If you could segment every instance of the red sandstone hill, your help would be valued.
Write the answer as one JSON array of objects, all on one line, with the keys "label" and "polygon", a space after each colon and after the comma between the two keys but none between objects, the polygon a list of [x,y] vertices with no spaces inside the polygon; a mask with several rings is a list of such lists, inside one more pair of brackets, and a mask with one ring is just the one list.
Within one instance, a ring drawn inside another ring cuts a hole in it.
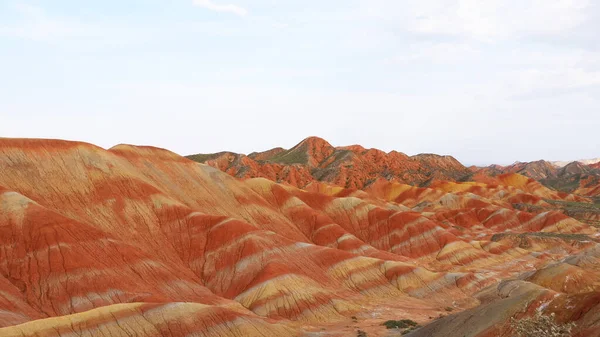
[{"label": "red sandstone hill", "polygon": [[556,166],[549,162],[545,161],[538,161],[527,163],[518,163],[508,166],[491,165],[485,168],[471,168],[471,172],[493,176],[508,173],[517,173],[537,180],[544,185],[555,190],[591,197],[600,197],[600,167],[599,163],[587,165],[576,161],[561,167]]},{"label": "red sandstone hill", "polygon": [[[187,158],[218,168],[235,177],[245,179],[261,177],[280,183],[285,183],[297,187],[304,188],[315,182],[321,182],[346,188],[365,189],[380,180],[425,187],[437,181],[475,181],[507,174],[519,174],[533,179],[553,190],[588,197],[600,197],[600,168],[575,161],[560,168],[548,161],[540,161],[525,163],[518,162],[509,166],[492,165],[484,168],[472,167],[465,167],[453,157],[425,154],[410,156],[394,151],[388,153],[375,149],[366,149],[359,145],[340,147],[334,147],[319,137],[310,137],[288,150],[279,147],[263,152],[257,152],[247,155],[228,152],[192,155]],[[577,208],[569,212],[578,214],[580,219],[596,221],[600,219],[600,214],[589,214]]]},{"label": "red sandstone hill", "polygon": [[[556,313],[560,322],[576,322],[575,336],[600,336],[600,231],[593,225],[576,220],[555,207],[558,202],[594,206],[587,198],[554,190],[515,172],[493,176],[473,173],[452,158],[430,155],[412,156],[364,149],[358,146],[336,148],[313,137],[288,150],[277,149],[245,156],[228,153],[208,156],[206,160],[231,174],[158,148],[121,145],[107,150],[85,143],[52,140],[0,139],[0,336],[356,336],[359,329],[371,336],[389,336],[382,323],[387,320],[410,319],[426,326],[413,332],[413,336],[512,336],[509,319],[529,316],[537,312]],[[463,175],[473,177],[472,181],[459,181]]]},{"label": "red sandstone hill", "polygon": [[366,149],[359,145],[340,147],[334,147],[319,137],[310,137],[288,150],[279,147],[262,152],[255,152],[247,156],[230,152],[190,155],[189,159],[213,166],[238,178],[246,179],[260,177],[302,188],[316,181],[324,182],[341,187],[363,189],[380,179],[395,182],[424,187],[437,180],[450,181],[471,181],[476,176],[496,176],[509,173],[516,173],[537,180],[545,186],[555,190],[590,197],[600,197],[600,164],[587,165],[575,161],[560,168],[549,161],[520,162],[507,166],[493,165],[483,168],[473,167],[467,168],[451,156],[442,156],[431,154],[424,154],[410,156],[394,151],[388,153],[375,149]]},{"label": "red sandstone hill", "polygon": [[435,180],[457,180],[469,174],[469,170],[452,157],[429,154],[422,154],[410,157],[402,153],[394,151],[388,153],[375,149],[366,149],[358,145],[342,147],[334,147],[319,137],[310,137],[288,150],[277,148],[259,153],[253,153],[248,156],[227,152],[211,154],[188,155],[189,159],[208,164],[239,178],[250,178],[263,177],[273,181],[286,183],[302,188],[315,181],[321,181],[348,188],[364,188],[381,178],[392,181],[414,185],[426,185]]},{"label": "red sandstone hill", "polygon": [[518,162],[508,166],[492,165],[482,170],[487,171],[487,173],[491,175],[495,175],[507,173],[517,173],[538,180],[552,178],[556,178],[558,175],[559,168],[547,161],[541,160],[540,161],[530,162]]}]

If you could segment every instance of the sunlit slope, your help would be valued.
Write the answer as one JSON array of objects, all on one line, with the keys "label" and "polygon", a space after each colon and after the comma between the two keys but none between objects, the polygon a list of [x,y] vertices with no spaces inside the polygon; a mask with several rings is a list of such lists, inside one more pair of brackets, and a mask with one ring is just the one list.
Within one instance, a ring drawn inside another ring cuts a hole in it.
[{"label": "sunlit slope", "polygon": [[[539,288],[542,293],[570,296],[597,291],[595,271],[581,270],[595,265],[598,230],[557,211],[530,212],[515,206],[517,202],[546,208],[546,200],[588,202],[583,198],[554,192],[518,176],[497,177],[495,182],[462,182],[431,181],[428,187],[414,187],[400,182],[372,181],[363,191],[311,180],[305,190],[263,178],[241,180],[210,166],[199,164],[163,149],[122,145],[107,150],[85,143],[48,140],[0,139],[0,328],[1,336],[54,336],[80,333],[103,336],[191,336],[294,336],[326,326],[336,335],[335,321],[347,326],[352,316],[383,321],[400,315],[425,323],[450,309],[459,312],[486,305],[480,294],[516,277],[539,287],[523,289],[530,298]],[[293,149],[254,154],[254,158],[297,158],[299,152],[307,155],[306,165],[318,166],[336,153],[319,155],[329,147],[313,139]],[[348,151],[378,158],[375,152],[351,146]],[[379,323],[363,327],[374,336],[382,333]],[[564,301],[554,303],[568,312],[569,304]]]},{"label": "sunlit slope", "polygon": [[[188,158],[217,168],[233,176],[244,179],[260,177],[302,188],[318,182],[322,182],[344,188],[367,189],[380,180],[423,187],[428,187],[437,180],[455,182],[474,181],[500,185],[516,188],[525,187],[524,192],[530,195],[534,192],[541,199],[558,195],[562,199],[574,199],[567,194],[588,197],[600,197],[600,165],[592,162],[571,162],[558,166],[548,161],[520,162],[508,166],[492,165],[488,167],[465,167],[453,157],[430,154],[423,154],[408,156],[400,152],[392,151],[387,153],[377,149],[366,149],[359,145],[334,147],[325,140],[317,137],[309,137],[288,150],[279,147],[262,152],[255,152],[247,156],[231,152],[191,155]],[[536,183],[523,186],[527,178]]]},{"label": "sunlit slope", "polygon": [[309,137],[288,150],[277,148],[264,152],[245,155],[228,152],[187,156],[190,159],[213,166],[238,178],[254,178],[261,177],[303,188],[315,181],[321,181],[348,188],[365,188],[378,178],[412,184],[426,184],[435,179],[445,179],[456,180],[471,173],[453,157],[428,154],[410,156],[394,151],[388,153],[375,149],[366,149],[358,145],[342,147],[334,147],[323,139],[316,137]]}]

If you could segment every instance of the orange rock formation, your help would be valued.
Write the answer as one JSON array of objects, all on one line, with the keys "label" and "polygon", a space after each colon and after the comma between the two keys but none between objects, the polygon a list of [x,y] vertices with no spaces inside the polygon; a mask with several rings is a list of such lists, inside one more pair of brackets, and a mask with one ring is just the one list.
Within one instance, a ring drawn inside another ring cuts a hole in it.
[{"label": "orange rock formation", "polygon": [[[553,202],[591,203],[591,199],[549,189],[536,181],[514,173],[492,177],[477,174],[471,182],[460,178],[474,173],[450,157],[427,155],[409,157],[398,152],[386,153],[354,146],[336,149],[318,138],[310,138],[290,150],[277,149],[248,156],[225,153],[204,157],[211,166],[197,163],[163,149],[122,145],[107,150],[85,143],[50,140],[0,139],[0,336],[306,336],[316,332],[336,336],[356,335],[358,328],[375,337],[388,335],[381,323],[388,319],[412,319],[426,326],[414,332],[419,336],[511,336],[508,318],[532,314],[537,310],[558,313],[560,321],[576,321],[579,336],[600,336],[600,254],[598,229],[553,208]],[[449,314],[450,307],[453,314],[431,323],[437,316]]]}]

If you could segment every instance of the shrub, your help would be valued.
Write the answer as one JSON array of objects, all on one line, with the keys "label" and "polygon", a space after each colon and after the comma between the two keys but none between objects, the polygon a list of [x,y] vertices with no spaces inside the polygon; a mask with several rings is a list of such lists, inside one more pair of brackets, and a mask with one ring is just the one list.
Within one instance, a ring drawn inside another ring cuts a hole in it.
[{"label": "shrub", "polygon": [[414,327],[418,325],[417,323],[411,320],[405,319],[401,320],[389,320],[383,323],[384,327],[385,325],[387,329],[403,329],[405,328]]},{"label": "shrub", "polygon": [[574,323],[564,324],[558,324],[555,320],[555,314],[545,315],[539,312],[535,316],[517,320],[511,317],[511,325],[519,337],[571,337],[571,331],[575,325]]}]

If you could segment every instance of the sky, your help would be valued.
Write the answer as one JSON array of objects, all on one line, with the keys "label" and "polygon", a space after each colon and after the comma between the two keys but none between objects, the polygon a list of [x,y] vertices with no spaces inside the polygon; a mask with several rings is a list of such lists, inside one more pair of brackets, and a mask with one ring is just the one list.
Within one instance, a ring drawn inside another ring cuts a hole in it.
[{"label": "sky", "polygon": [[0,137],[56,138],[85,141],[107,148],[121,143],[158,146],[183,155],[226,150],[245,153],[281,146],[289,148],[308,136],[320,136],[336,146],[355,144],[414,155],[420,153],[450,154],[468,165],[502,164],[536,160],[571,160],[600,157],[600,0],[285,0],[117,0],[93,1],[38,0],[0,0]]}]

